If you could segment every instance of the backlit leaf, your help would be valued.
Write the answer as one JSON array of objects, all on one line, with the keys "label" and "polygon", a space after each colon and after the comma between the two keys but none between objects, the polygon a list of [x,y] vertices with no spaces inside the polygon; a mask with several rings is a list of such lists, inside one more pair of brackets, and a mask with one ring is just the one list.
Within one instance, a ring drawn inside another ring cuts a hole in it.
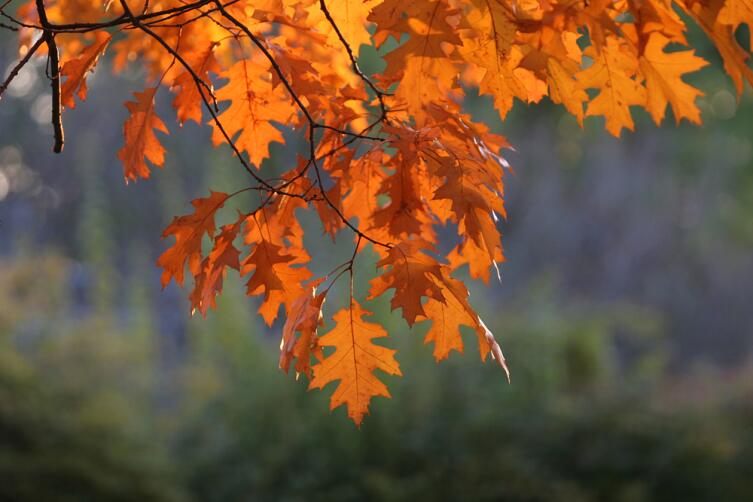
[{"label": "backlit leaf", "polygon": [[319,343],[324,348],[331,348],[335,350],[312,368],[314,375],[309,388],[322,388],[332,382],[339,382],[330,399],[330,410],[343,405],[347,407],[348,416],[359,426],[364,416],[368,413],[371,398],[378,396],[391,397],[387,387],[373,372],[377,369],[391,375],[403,375],[394,356],[396,351],[373,343],[375,339],[387,337],[387,332],[378,324],[368,322],[363,318],[371,314],[353,300],[350,307],[337,312],[334,317],[335,327],[320,338]]}]

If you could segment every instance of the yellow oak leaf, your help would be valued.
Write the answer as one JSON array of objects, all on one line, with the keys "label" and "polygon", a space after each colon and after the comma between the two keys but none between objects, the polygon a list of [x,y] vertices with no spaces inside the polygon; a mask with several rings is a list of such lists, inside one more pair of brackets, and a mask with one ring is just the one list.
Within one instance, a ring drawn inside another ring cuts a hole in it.
[{"label": "yellow oak leaf", "polygon": [[640,59],[640,68],[646,79],[647,97],[646,107],[657,125],[663,120],[667,104],[671,106],[677,123],[684,118],[698,125],[701,121],[700,112],[695,103],[696,98],[704,94],[682,80],[683,74],[699,70],[708,64],[705,60],[694,55],[694,51],[663,52],[670,40],[659,33],[652,33],[646,45],[644,53]]},{"label": "yellow oak leaf", "polygon": [[638,68],[638,61],[634,54],[627,45],[614,37],[608,37],[604,46],[598,52],[592,47],[586,51],[586,55],[594,58],[593,65],[576,75],[584,88],[594,88],[599,90],[599,94],[588,104],[586,116],[602,115],[606,118],[606,129],[615,136],[619,136],[623,128],[633,130],[634,126],[630,109],[631,105],[643,105],[646,101],[646,89],[634,78]]},{"label": "yellow oak leaf", "polygon": [[578,80],[574,78],[573,74],[567,71],[560,62],[553,58],[549,58],[547,62],[549,93],[551,100],[555,103],[562,104],[577,120],[582,127],[584,115],[583,105],[588,101],[588,96]]},{"label": "yellow oak leaf", "polygon": [[753,0],[725,0],[723,6],[719,12],[717,20],[720,24],[732,26],[734,31],[742,24],[747,24],[749,32],[750,43],[750,47],[753,48]]}]

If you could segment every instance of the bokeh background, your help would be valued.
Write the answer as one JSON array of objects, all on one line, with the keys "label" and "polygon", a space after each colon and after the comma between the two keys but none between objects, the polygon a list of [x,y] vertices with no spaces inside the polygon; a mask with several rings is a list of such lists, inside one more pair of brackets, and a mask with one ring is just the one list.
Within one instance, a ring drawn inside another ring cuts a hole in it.
[{"label": "bokeh background", "polygon": [[[468,110],[508,137],[517,150],[505,153],[515,170],[506,177],[508,220],[504,222],[506,255],[501,284],[471,285],[474,304],[502,344],[513,375],[509,385],[494,364],[481,364],[470,336],[467,352],[437,366],[422,341],[425,328],[410,329],[380,301],[369,304],[390,331],[405,378],[386,377],[394,398],[377,400],[359,431],[341,410],[328,411],[328,392],[306,392],[307,383],[277,370],[280,324],[267,329],[256,315],[257,301],[243,297],[242,281],[230,277],[218,308],[205,319],[190,316],[186,293],[171,285],[162,292],[155,260],[167,246],[159,236],[174,215],[190,212],[190,200],[214,190],[229,191],[243,183],[243,174],[226,149],[212,149],[207,128],[170,126],[168,163],[149,180],[125,185],[116,155],[126,111],[122,105],[144,81],[138,68],[114,78],[106,58],[91,78],[88,102],[64,114],[68,142],[63,155],[52,155],[48,88],[41,59],[22,73],[0,103],[0,500],[104,500],[565,500],[570,501],[753,500],[753,96],[749,88],[738,101],[714,51],[692,32],[701,54],[715,64],[692,78],[707,95],[700,101],[705,125],[675,127],[671,117],[658,129],[644,112],[635,111],[637,132],[612,139],[595,118],[582,129],[557,106],[518,104],[503,125],[487,99],[468,98]],[[351,250],[334,247],[308,218],[308,246],[323,271]],[[276,145],[264,168],[269,173],[291,166],[296,149]],[[0,70],[9,71],[17,55],[14,37],[0,32]],[[367,256],[359,261],[358,280],[365,285],[375,268]],[[379,55],[363,50],[364,66],[379,68]],[[159,107],[170,117],[168,91],[160,90]]]}]

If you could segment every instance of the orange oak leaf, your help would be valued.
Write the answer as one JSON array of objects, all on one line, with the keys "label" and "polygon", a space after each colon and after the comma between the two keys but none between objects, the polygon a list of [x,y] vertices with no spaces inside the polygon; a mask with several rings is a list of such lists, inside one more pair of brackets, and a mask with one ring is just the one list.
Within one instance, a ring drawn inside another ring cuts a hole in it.
[{"label": "orange oak leaf", "polygon": [[442,301],[444,300],[441,289],[436,282],[436,278],[441,275],[441,264],[435,259],[424,252],[433,248],[429,243],[419,240],[410,240],[391,247],[384,258],[377,263],[378,267],[387,269],[384,273],[372,280],[369,299],[376,298],[389,289],[395,289],[394,295],[391,300],[391,306],[393,310],[400,308],[405,319],[411,327],[419,316],[426,316],[422,303],[422,298],[427,297]]},{"label": "orange oak leaf", "polygon": [[259,311],[268,325],[272,324],[276,318],[281,305],[285,305],[289,313],[296,299],[301,297],[305,290],[301,284],[311,277],[311,272],[303,266],[292,267],[292,263],[297,258],[292,254],[288,253],[286,249],[261,238],[256,244],[251,254],[243,261],[241,271],[243,275],[253,273],[247,283],[247,292],[248,296],[265,295]]},{"label": "orange oak leaf", "polygon": [[[293,360],[296,359],[295,369],[298,374],[304,374],[310,377],[311,369],[311,356],[315,354],[320,361],[324,358],[318,343],[318,328],[323,325],[322,316],[322,308],[326,293],[316,294],[316,288],[324,279],[318,279],[311,284],[307,285],[302,296],[293,301],[283,328],[283,333],[280,346],[281,351],[279,364],[280,368],[287,373]],[[294,336],[299,332],[299,337]]]},{"label": "orange oak leaf", "polygon": [[212,250],[207,257],[203,259],[199,268],[199,272],[195,274],[195,285],[189,299],[194,310],[198,310],[205,317],[208,310],[216,307],[216,296],[222,292],[224,275],[227,267],[236,270],[240,269],[239,259],[240,253],[233,243],[239,233],[243,220],[241,219],[233,224],[224,226],[213,242]]},{"label": "orange oak leaf", "polygon": [[[438,97],[444,97],[451,91],[457,76],[454,51],[463,44],[457,32],[458,10],[453,8],[447,0],[418,1],[406,3],[399,0],[389,0],[384,2],[379,10],[375,10],[375,18],[379,19],[389,9],[398,21],[390,28],[408,35],[407,40],[384,57],[387,64],[384,75],[389,82],[397,82],[396,99],[418,125],[424,125],[425,119],[424,106]],[[395,14],[395,12],[405,13],[405,17]]]},{"label": "orange oak leaf", "polygon": [[136,101],[128,102],[125,105],[130,114],[123,127],[125,143],[117,154],[123,164],[126,181],[140,178],[149,178],[150,172],[145,159],[157,166],[163,167],[165,149],[156,136],[154,130],[167,134],[168,130],[162,120],[158,117],[154,108],[154,97],[159,87],[152,87],[140,92],[135,92]]},{"label": "orange oak leaf", "polygon": [[685,36],[686,27],[682,19],[675,10],[674,5],[666,0],[646,0],[648,1],[638,2],[633,6],[642,22],[642,33],[660,32],[669,38],[671,41],[686,45],[687,43]]},{"label": "orange oak leaf", "polygon": [[357,159],[347,158],[345,164],[340,171],[342,175],[337,179],[349,189],[342,199],[343,213],[349,219],[356,218],[362,225],[370,221],[371,217],[379,207],[379,192],[386,175],[383,169],[385,153],[380,149],[375,149]]},{"label": "orange oak leaf", "polygon": [[374,370],[380,370],[388,374],[402,376],[401,370],[394,356],[396,351],[375,344],[372,340],[389,336],[386,331],[378,324],[368,322],[363,318],[372,314],[364,309],[353,299],[350,307],[339,311],[334,315],[335,327],[319,339],[319,346],[334,348],[334,351],[313,367],[314,376],[308,387],[321,389],[331,382],[340,381],[329,401],[331,410],[345,404],[347,408],[348,415],[358,426],[362,422],[364,415],[368,414],[370,400],[375,396],[391,397],[386,385],[374,374]]},{"label": "orange oak leaf", "polygon": [[467,264],[470,276],[475,279],[480,279],[485,283],[489,283],[490,273],[490,265],[492,266],[497,277],[501,282],[501,276],[499,268],[499,264],[505,261],[501,246],[493,248],[493,255],[489,254],[489,248],[479,246],[474,239],[470,239],[466,238],[447,255],[451,269],[455,270]]},{"label": "orange oak leaf", "polygon": [[[308,262],[310,258],[306,252],[303,241],[303,228],[297,218],[296,211],[308,207],[302,198],[297,197],[279,196],[273,202],[247,217],[247,222],[245,240],[245,244],[253,244],[261,240],[266,240],[286,248],[287,252],[295,257],[295,264]],[[307,180],[299,177],[288,189],[295,190],[310,190],[310,185]]]},{"label": "orange oak leaf", "polygon": [[[215,93],[218,101],[231,101],[230,106],[220,114],[219,119],[228,135],[235,138],[234,142],[238,149],[246,152],[251,162],[259,167],[262,161],[269,156],[269,145],[273,142],[283,142],[282,132],[273,123],[284,125],[294,116],[291,101],[282,86],[274,84],[272,74],[264,65],[243,59],[219,75],[223,78],[229,82]],[[214,144],[218,145],[226,141],[217,123],[211,122],[213,129],[212,139]]]},{"label": "orange oak leaf", "polygon": [[[174,236],[176,240],[174,244],[161,255],[157,263],[163,270],[161,281],[163,289],[173,278],[181,287],[184,280],[184,270],[187,261],[192,275],[198,275],[201,270],[201,250],[202,240],[206,234],[212,238],[216,230],[214,215],[224,204],[229,196],[220,192],[210,192],[210,196],[193,200],[194,211],[192,214],[174,218],[172,222],[164,231],[162,237]],[[227,237],[223,243],[227,246]]]},{"label": "orange oak leaf", "polygon": [[473,329],[477,335],[481,360],[484,361],[489,353],[505,373],[509,382],[510,373],[500,347],[492,333],[486,326],[471,306],[468,300],[469,295],[465,286],[462,282],[450,277],[448,267],[442,267],[441,274],[435,279],[442,292],[443,300],[429,298],[424,307],[426,319],[431,320],[432,324],[425,337],[425,343],[434,343],[434,356],[437,361],[445,360],[452,350],[463,352],[463,341],[461,335],[461,326],[467,326]]},{"label": "orange oak leaf", "polygon": [[537,77],[533,72],[521,66],[524,55],[520,49],[514,46],[507,57],[502,58],[493,45],[489,44],[478,46],[474,44],[466,44],[465,52],[467,60],[486,70],[479,84],[480,92],[491,95],[501,118],[504,119],[512,107],[514,98],[517,98],[527,103],[535,103],[541,100],[546,94],[546,82]]},{"label": "orange oak leaf", "polygon": [[[201,123],[203,102],[193,75],[186,69],[176,77],[171,88],[177,93],[172,104],[176,111],[179,124],[183,124],[190,119],[197,123]],[[189,59],[188,63],[196,76],[208,82],[210,72],[216,74],[220,72],[220,66],[214,55],[214,50],[218,43],[213,41],[208,44],[207,48]],[[207,92],[203,88],[201,92]]]},{"label": "orange oak leaf", "polygon": [[471,263],[471,276],[488,281],[490,268],[494,267],[500,275],[496,265],[503,260],[501,237],[496,225],[498,216],[505,216],[505,211],[502,197],[504,188],[502,183],[503,167],[509,167],[506,161],[495,152],[506,144],[504,138],[490,134],[482,128],[474,127],[467,116],[456,117],[444,111],[436,111],[434,115],[443,127],[437,138],[422,149],[430,172],[440,181],[433,194],[433,200],[449,202],[450,219],[458,224],[458,233],[461,237],[461,245],[457,250],[457,267],[463,262]]},{"label": "orange oak leaf", "polygon": [[701,122],[700,111],[695,103],[696,98],[703,95],[701,91],[689,85],[682,80],[683,74],[699,70],[709,64],[704,60],[694,55],[693,51],[663,52],[670,40],[659,33],[652,33],[649,39],[644,52],[640,59],[640,67],[646,79],[647,97],[647,103],[646,107],[657,125],[663,120],[667,104],[671,106],[677,123],[684,118],[696,124]]},{"label": "orange oak leaf", "polygon": [[389,197],[389,203],[372,213],[372,229],[382,229],[393,239],[398,239],[413,235],[420,234],[425,227],[430,226],[433,222],[427,212],[422,192],[426,192],[425,174],[418,163],[418,159],[415,152],[406,151],[397,155],[395,159],[397,166],[395,173],[382,181],[379,194]]},{"label": "orange oak leaf", "polygon": [[460,330],[461,325],[472,326],[476,323],[468,315],[454,298],[449,298],[443,302],[438,300],[430,299],[425,303],[424,310],[427,318],[433,321],[424,339],[425,344],[434,343],[433,355],[437,361],[447,359],[453,350],[462,353],[464,348]]},{"label": "orange oak leaf", "polygon": [[65,78],[61,86],[61,101],[64,107],[72,109],[76,107],[74,96],[78,96],[82,100],[86,99],[87,91],[86,77],[88,73],[93,70],[97,63],[99,58],[104,52],[111,39],[111,35],[102,31],[95,32],[95,39],[92,43],[85,47],[77,57],[66,62],[62,66],[60,70],[61,77]]},{"label": "orange oak leaf", "polygon": [[720,24],[731,26],[735,32],[741,24],[747,24],[748,28],[748,32],[750,39],[750,47],[753,48],[753,1],[749,0],[725,0],[724,5],[719,12],[717,20]]},{"label": "orange oak leaf", "polygon": [[687,14],[691,16],[706,33],[716,47],[723,60],[724,69],[732,79],[738,93],[742,93],[745,80],[753,86],[753,71],[747,63],[751,57],[750,51],[743,48],[738,42],[732,25],[736,23],[738,9],[735,0],[716,0],[706,1],[686,0],[678,3]]}]

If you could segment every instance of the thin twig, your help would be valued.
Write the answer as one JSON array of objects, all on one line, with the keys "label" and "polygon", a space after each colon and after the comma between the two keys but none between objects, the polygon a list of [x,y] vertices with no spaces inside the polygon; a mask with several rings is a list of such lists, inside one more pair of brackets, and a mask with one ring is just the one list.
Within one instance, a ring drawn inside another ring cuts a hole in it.
[{"label": "thin twig", "polygon": [[24,56],[13,68],[4,82],[0,86],[0,99],[10,84],[20,71],[28,62],[33,55],[37,50],[45,41],[44,37],[40,37],[28,50]]},{"label": "thin twig", "polygon": [[[23,27],[42,30],[46,29],[55,33],[80,33],[99,30],[106,28],[127,24],[131,22],[130,18],[125,13],[113,19],[97,23],[83,22],[60,24],[48,23],[46,28],[41,25],[37,25],[23,22],[11,16],[4,11],[5,5],[0,8],[0,15],[1,15],[19,27]],[[214,0],[198,0],[196,2],[141,15],[135,17],[140,21],[144,21],[177,13],[189,12],[213,1]]]},{"label": "thin twig", "polygon": [[345,48],[350,60],[354,71],[376,95],[381,109],[381,116],[379,121],[386,119],[388,111],[385,102],[383,98],[388,94],[380,89],[363,73],[358,65],[354,52],[331,15],[326,5],[325,0],[320,0],[319,5],[327,20],[335,32],[344,48]]}]

